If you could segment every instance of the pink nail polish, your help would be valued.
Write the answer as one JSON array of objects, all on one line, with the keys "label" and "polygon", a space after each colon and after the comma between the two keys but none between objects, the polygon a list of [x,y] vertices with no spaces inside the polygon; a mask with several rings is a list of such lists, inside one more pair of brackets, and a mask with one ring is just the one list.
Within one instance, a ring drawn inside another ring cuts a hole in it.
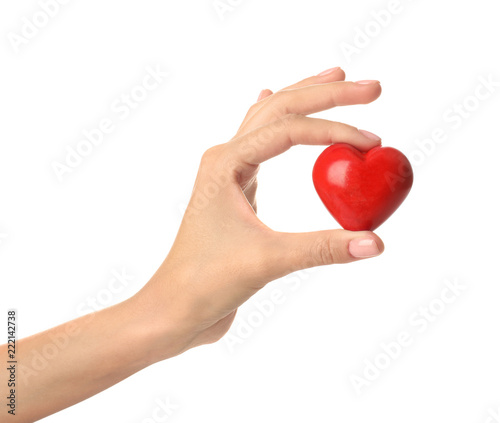
[{"label": "pink nail polish", "polygon": [[259,95],[257,101],[257,102],[261,100],[263,98],[264,92],[267,90],[262,90]]},{"label": "pink nail polish", "polygon": [[357,81],[354,83],[362,85],[375,84],[380,84],[380,82],[376,80],[360,80],[362,81]]},{"label": "pink nail polish", "polygon": [[367,138],[373,141],[381,141],[381,138],[378,136],[368,131],[360,129],[358,129],[359,132]]},{"label": "pink nail polish", "polygon": [[350,241],[349,246],[349,251],[352,256],[356,258],[367,258],[376,256],[380,254],[380,251],[376,242],[373,238],[358,238]]},{"label": "pink nail polish", "polygon": [[339,69],[341,68],[339,67],[333,67],[335,68],[328,69],[318,74],[317,76],[323,76],[328,75],[338,70]]}]

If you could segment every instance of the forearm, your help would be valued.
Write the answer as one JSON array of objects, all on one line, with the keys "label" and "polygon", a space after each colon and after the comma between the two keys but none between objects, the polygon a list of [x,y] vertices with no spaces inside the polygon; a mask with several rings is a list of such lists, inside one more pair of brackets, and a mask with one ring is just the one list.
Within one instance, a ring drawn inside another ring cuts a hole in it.
[{"label": "forearm", "polygon": [[[16,347],[17,373],[17,401],[16,414],[9,421],[28,422],[37,420],[81,401],[115,384],[158,360],[153,348],[157,334],[148,322],[147,309],[141,310],[140,300],[135,297],[115,306],[79,318],[51,329],[18,341]],[[0,391],[4,399],[8,396],[6,364],[2,364],[2,381]],[[3,344],[0,348],[0,358],[7,360],[7,346]],[[7,408],[3,407],[2,414],[7,415]],[[171,355],[176,355],[173,347]]]}]

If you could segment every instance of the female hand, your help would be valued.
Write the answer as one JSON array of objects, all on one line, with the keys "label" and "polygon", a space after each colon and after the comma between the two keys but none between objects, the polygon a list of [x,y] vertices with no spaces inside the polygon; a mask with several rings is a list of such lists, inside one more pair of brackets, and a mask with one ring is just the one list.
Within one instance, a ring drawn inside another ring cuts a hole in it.
[{"label": "female hand", "polygon": [[273,93],[268,90],[262,91],[257,102],[249,110],[235,136],[229,142],[212,147],[203,154],[192,195],[173,246],[164,262],[149,282],[134,298],[142,304],[142,309],[149,310],[149,317],[155,337],[152,348],[155,360],[161,360],[180,353],[194,346],[217,341],[226,333],[234,319],[238,307],[269,282],[297,270],[321,265],[345,263],[379,255],[384,249],[382,241],[372,232],[353,232],[342,230],[331,230],[309,233],[284,233],[273,231],[257,218],[256,203],[257,175],[260,164],[298,144],[327,145],[337,142],[349,143],[361,150],[367,150],[380,144],[380,137],[345,124],[305,116],[338,106],[370,103],[380,96],[381,87],[378,81],[344,82],[345,74],[340,68],[334,68]]},{"label": "female hand", "polygon": [[[175,241],[166,259],[152,278],[137,294],[123,302],[20,340],[16,344],[16,358],[19,362],[19,384],[22,397],[12,421],[31,422],[63,409],[96,394],[155,362],[174,356],[192,347],[218,340],[227,332],[234,318],[237,307],[272,280],[297,270],[319,265],[345,263],[381,254],[383,243],[374,233],[336,230],[307,233],[282,233],[273,231],[256,217],[256,196],[258,165],[296,144],[328,145],[334,142],[349,143],[364,151],[380,144],[380,138],[344,124],[305,117],[309,114],[337,106],[372,102],[380,95],[381,87],[377,81],[344,82],[344,72],[338,68],[308,79],[274,93],[268,90],[262,92],[257,103],[251,107],[236,135],[228,142],[211,148],[203,155],[192,195]],[[1,393],[4,398],[14,395],[6,383]],[[7,367],[0,369],[1,380],[8,380]],[[6,357],[9,345],[0,345],[0,353]]]}]

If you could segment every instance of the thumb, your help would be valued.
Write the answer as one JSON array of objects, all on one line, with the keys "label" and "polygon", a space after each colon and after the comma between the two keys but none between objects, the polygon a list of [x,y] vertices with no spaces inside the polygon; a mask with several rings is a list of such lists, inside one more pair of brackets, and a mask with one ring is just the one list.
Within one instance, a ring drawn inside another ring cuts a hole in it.
[{"label": "thumb", "polygon": [[380,255],[384,249],[384,245],[381,239],[375,233],[368,231],[350,231],[338,229],[339,230],[332,230],[304,233],[277,233],[279,241],[279,260],[275,263],[281,263],[283,273],[288,273],[307,268],[324,265],[333,264],[347,263]]}]

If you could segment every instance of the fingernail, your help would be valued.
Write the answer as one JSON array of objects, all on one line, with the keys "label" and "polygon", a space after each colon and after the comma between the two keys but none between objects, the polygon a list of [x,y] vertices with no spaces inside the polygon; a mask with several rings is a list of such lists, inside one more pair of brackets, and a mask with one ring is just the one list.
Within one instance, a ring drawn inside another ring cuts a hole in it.
[{"label": "fingernail", "polygon": [[375,84],[380,84],[380,82],[376,80],[360,80],[362,81],[357,81],[354,83],[362,85]]},{"label": "fingernail", "polygon": [[335,68],[328,69],[318,74],[317,76],[323,76],[328,75],[338,70],[339,69],[341,68],[339,67],[333,67]]},{"label": "fingernail", "polygon": [[259,95],[257,101],[257,102],[261,100],[266,90],[262,90]]},{"label": "fingernail", "polygon": [[349,246],[349,251],[352,256],[356,258],[367,258],[376,256],[380,254],[380,251],[376,242],[373,238],[358,238],[350,241]]},{"label": "fingernail", "polygon": [[367,138],[373,141],[381,141],[381,138],[378,136],[368,131],[360,129],[358,129],[359,132]]}]

